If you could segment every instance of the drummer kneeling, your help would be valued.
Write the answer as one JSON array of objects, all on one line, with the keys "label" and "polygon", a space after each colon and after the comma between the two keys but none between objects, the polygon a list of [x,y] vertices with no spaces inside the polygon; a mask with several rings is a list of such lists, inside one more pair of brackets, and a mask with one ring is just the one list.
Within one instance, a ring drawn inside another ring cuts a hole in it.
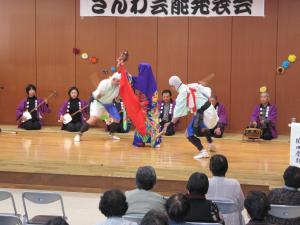
[{"label": "drummer kneeling", "polygon": [[269,93],[265,92],[264,92],[260,94],[260,105],[256,106],[254,110],[253,111],[250,122],[250,127],[257,128],[261,129],[262,133],[261,138],[265,140],[272,140],[273,138],[277,138],[276,121],[277,123],[277,109],[275,105],[270,104],[270,97]]}]

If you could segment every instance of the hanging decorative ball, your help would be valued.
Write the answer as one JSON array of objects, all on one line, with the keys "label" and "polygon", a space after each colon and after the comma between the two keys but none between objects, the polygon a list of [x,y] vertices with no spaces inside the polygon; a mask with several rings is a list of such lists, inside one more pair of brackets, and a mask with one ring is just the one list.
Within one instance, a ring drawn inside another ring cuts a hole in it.
[{"label": "hanging decorative ball", "polygon": [[288,57],[288,61],[292,63],[296,62],[297,57],[296,56],[295,54],[290,54]]},{"label": "hanging decorative ball", "polygon": [[81,56],[81,58],[85,60],[89,58],[89,57],[87,53],[82,53]]},{"label": "hanging decorative ball", "polygon": [[73,48],[73,54],[77,55],[80,54],[80,49],[78,48]]},{"label": "hanging decorative ball", "polygon": [[260,87],[260,91],[259,89],[260,93],[264,93],[267,92],[267,87],[265,86]]},{"label": "hanging decorative ball", "polygon": [[284,69],[288,69],[290,65],[290,62],[288,60],[284,60],[286,61],[283,61],[281,65]]},{"label": "hanging decorative ball", "polygon": [[98,60],[95,56],[93,56],[89,58],[89,61],[94,64],[95,64],[99,61]]},{"label": "hanging decorative ball", "polygon": [[111,68],[111,72],[114,73],[116,72],[116,69],[113,65]]},{"label": "hanging decorative ball", "polygon": [[107,76],[109,72],[108,69],[103,69],[102,72],[105,76]]},{"label": "hanging decorative ball", "polygon": [[278,74],[282,74],[286,71],[285,70],[282,66],[279,66],[276,71],[277,71]]}]

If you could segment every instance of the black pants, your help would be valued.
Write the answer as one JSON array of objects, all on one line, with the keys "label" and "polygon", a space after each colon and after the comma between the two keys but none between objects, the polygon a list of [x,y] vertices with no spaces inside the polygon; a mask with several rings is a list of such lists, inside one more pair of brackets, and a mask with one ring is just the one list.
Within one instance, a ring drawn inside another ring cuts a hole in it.
[{"label": "black pants", "polygon": [[[116,131],[113,132],[120,133],[126,133],[130,132],[131,127],[131,123],[129,122],[127,122],[127,127],[125,130],[123,127],[123,119],[120,119],[122,120],[118,123],[115,123],[116,128],[115,126]],[[106,130],[109,132],[111,132],[111,124],[106,126]]]},{"label": "black pants", "polygon": [[272,126],[270,122],[266,122],[264,123],[259,125],[257,128],[260,128],[262,131],[261,139],[266,140],[271,140],[273,139],[272,132]]},{"label": "black pants", "polygon": [[62,130],[65,130],[71,132],[79,132],[82,125],[82,122],[80,121],[78,122],[71,122],[65,125],[65,124],[62,126]]},{"label": "black pants", "polygon": [[20,128],[27,130],[39,130],[41,129],[41,125],[40,121],[36,120],[36,121],[29,120],[25,122],[20,125]]},{"label": "black pants", "polygon": [[273,138],[271,128],[268,126],[267,128],[263,128],[262,130],[262,134],[261,138],[264,140],[272,140]]},{"label": "black pants", "polygon": [[[167,136],[171,136],[175,135],[175,124],[172,129],[168,132],[168,131],[164,134]],[[169,122],[166,122],[162,121],[161,123],[160,121],[160,131],[159,129],[160,133],[164,128],[165,124]]]}]

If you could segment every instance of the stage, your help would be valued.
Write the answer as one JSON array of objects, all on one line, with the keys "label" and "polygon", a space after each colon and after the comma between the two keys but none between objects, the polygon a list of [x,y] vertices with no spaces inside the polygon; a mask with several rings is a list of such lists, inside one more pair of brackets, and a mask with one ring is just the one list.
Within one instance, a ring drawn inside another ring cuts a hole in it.
[{"label": "stage", "polygon": [[[17,135],[0,133],[0,183],[1,187],[9,187],[73,191],[98,192],[113,187],[120,188],[125,190],[134,187],[134,178],[136,169],[143,165],[152,165],[156,170],[159,181],[156,189],[162,193],[168,194],[177,191],[184,191],[185,182],[192,173],[196,171],[204,172],[210,176],[209,167],[209,159],[194,160],[193,156],[197,154],[196,150],[185,138],[183,133],[170,137],[164,137],[163,142],[160,149],[142,148],[136,148],[131,145],[132,139],[132,133],[126,134],[120,134],[121,141],[113,141],[102,129],[93,129],[84,136],[82,142],[74,144],[73,140],[74,134],[62,131],[57,127],[47,127],[40,131],[25,131],[17,129],[13,126],[0,126],[3,130],[7,129],[19,131]],[[228,176],[239,179],[244,189],[259,188],[265,190],[273,187],[282,186],[282,175],[289,162],[289,136],[281,136],[275,141],[243,142],[241,134],[226,134],[223,139],[215,139],[218,153],[226,155],[229,161],[229,167]]]}]

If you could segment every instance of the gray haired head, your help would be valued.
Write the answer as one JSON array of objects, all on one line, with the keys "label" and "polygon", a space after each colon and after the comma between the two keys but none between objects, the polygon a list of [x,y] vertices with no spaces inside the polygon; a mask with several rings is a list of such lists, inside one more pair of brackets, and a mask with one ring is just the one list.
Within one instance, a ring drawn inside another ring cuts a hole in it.
[{"label": "gray haired head", "polygon": [[142,166],[144,167],[139,167],[136,173],[136,185],[138,189],[149,190],[153,189],[153,188],[156,183],[156,174],[154,168],[150,166]]}]

